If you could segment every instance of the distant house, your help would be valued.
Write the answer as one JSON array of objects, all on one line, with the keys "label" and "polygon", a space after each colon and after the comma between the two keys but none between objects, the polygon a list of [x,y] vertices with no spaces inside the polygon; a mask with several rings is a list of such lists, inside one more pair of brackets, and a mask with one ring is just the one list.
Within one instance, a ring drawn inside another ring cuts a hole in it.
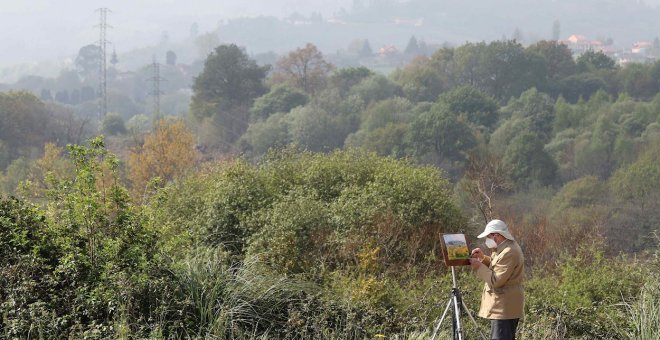
[{"label": "distant house", "polygon": [[630,49],[623,52],[622,57],[620,63],[623,64],[631,62],[644,62],[653,61],[659,59],[660,54],[656,54],[653,43],[646,41],[639,41],[634,43]]},{"label": "distant house", "polygon": [[379,47],[378,54],[379,56],[384,57],[395,55],[399,53],[398,49],[393,45],[386,45],[380,48]]},{"label": "distant house", "polygon": [[640,41],[634,43],[631,49],[631,53],[636,54],[646,54],[653,46],[654,45],[650,42],[646,41]]},{"label": "distant house", "polygon": [[598,40],[591,40],[582,35],[574,34],[564,41],[563,41],[573,53],[575,55],[580,55],[589,50],[594,51],[599,51],[608,54],[614,51],[612,49],[604,45],[602,41]]}]

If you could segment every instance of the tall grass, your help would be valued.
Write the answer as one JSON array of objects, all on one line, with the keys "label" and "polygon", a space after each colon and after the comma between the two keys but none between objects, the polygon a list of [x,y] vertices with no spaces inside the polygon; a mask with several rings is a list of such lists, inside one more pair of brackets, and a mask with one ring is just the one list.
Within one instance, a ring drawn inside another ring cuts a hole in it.
[{"label": "tall grass", "polygon": [[624,304],[630,315],[632,332],[627,333],[630,339],[651,340],[660,339],[660,233],[654,231],[653,236],[657,247],[649,264],[651,266],[650,275],[641,291],[638,300],[631,304],[624,301]]},{"label": "tall grass", "polygon": [[639,299],[633,304],[624,303],[630,313],[632,330],[628,335],[630,339],[643,340],[653,340],[660,339],[660,274],[655,280],[651,280],[647,282],[641,292]]},{"label": "tall grass", "polygon": [[278,337],[274,334],[283,332],[289,324],[288,311],[290,305],[300,304],[305,295],[313,290],[313,285],[286,277],[276,276],[258,261],[252,260],[239,264],[229,265],[226,254],[213,250],[203,250],[184,260],[177,276],[185,299],[190,307],[187,326],[183,331],[186,337],[206,338],[253,339],[263,337]]}]

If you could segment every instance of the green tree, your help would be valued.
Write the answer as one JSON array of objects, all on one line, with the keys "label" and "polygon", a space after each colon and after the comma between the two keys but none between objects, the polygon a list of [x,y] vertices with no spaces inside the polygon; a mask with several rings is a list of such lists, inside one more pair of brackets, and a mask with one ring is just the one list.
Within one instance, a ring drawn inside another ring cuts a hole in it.
[{"label": "green tree", "polygon": [[485,60],[483,63],[484,70],[487,83],[484,89],[493,96],[501,100],[507,100],[513,97],[517,97],[523,92],[532,87],[544,87],[543,82],[546,76],[543,59],[534,54],[527,53],[520,44],[513,41],[500,42],[496,41],[489,44],[486,50]]},{"label": "green tree", "polygon": [[331,86],[339,90],[339,91],[342,96],[346,96],[349,92],[351,88],[361,82],[362,80],[374,75],[374,72],[369,69],[365,67],[359,66],[361,67],[347,67],[338,69],[333,72],[330,77],[329,82]]},{"label": "green tree", "polygon": [[30,93],[29,92],[14,92],[0,93],[0,136],[0,140],[10,149],[10,156],[12,159],[19,155],[23,148],[28,147],[41,147],[46,141],[48,136],[46,128],[51,121],[51,115],[48,109],[37,97]]},{"label": "green tree", "polygon": [[288,145],[292,142],[292,138],[289,132],[291,126],[289,117],[286,113],[278,112],[271,115],[266,119],[254,122],[248,128],[242,139],[242,148],[247,151],[251,151],[255,155],[262,155],[272,148],[277,149],[282,148]]},{"label": "green tree", "polygon": [[11,161],[10,151],[8,146],[1,140],[0,141],[0,171],[4,171],[6,167]]},{"label": "green tree", "polygon": [[653,154],[653,151],[657,151],[659,147],[655,146],[649,149],[640,159],[632,164],[618,169],[610,179],[610,185],[617,198],[622,202],[628,202],[635,206],[639,207],[643,213],[652,213],[658,215],[655,209],[658,204],[658,195],[660,192],[660,158],[657,154]]},{"label": "green tree", "polygon": [[206,117],[214,115],[223,110],[252,104],[253,100],[266,92],[264,81],[268,67],[258,66],[255,61],[250,59],[238,46],[233,44],[218,46],[206,60],[203,71],[194,81],[191,108],[192,113],[198,117]]},{"label": "green tree", "polygon": [[533,133],[529,132],[525,132],[520,134],[511,140],[511,144],[506,149],[503,160],[504,164],[508,167],[512,180],[519,185],[523,187],[527,186],[533,183],[538,183],[542,185],[548,185],[554,183],[557,167],[557,165],[544,149],[542,141]]},{"label": "green tree", "polygon": [[166,65],[172,66],[176,65],[177,57],[176,53],[174,51],[168,50],[166,53]]},{"label": "green tree", "polygon": [[573,74],[576,69],[576,64],[572,56],[572,53],[566,45],[555,40],[553,41],[543,40],[527,47],[527,51],[536,53],[543,57],[547,70],[547,76],[551,79],[560,79]]},{"label": "green tree", "polygon": [[368,150],[375,152],[379,155],[384,156],[393,156],[399,158],[406,156],[407,148],[408,150],[407,140],[409,133],[409,124],[392,122],[368,132],[361,142],[361,146]]},{"label": "green tree", "polygon": [[131,206],[125,189],[119,185],[117,174],[118,160],[104,150],[102,137],[91,140],[89,146],[71,145],[67,148],[73,168],[74,177],[47,176],[46,180],[49,184],[47,210],[41,211],[31,204],[13,199],[0,198],[0,246],[2,250],[0,262],[0,286],[3,336],[13,338],[78,338],[88,336],[111,338],[119,336],[122,328],[154,315],[151,311],[160,310],[158,300],[166,296],[167,285],[165,276],[155,273],[166,269],[156,264],[156,234],[146,229],[141,223],[142,219]]},{"label": "green tree", "polygon": [[580,99],[588,100],[595,92],[608,88],[608,84],[601,75],[590,73],[581,73],[564,78],[559,83],[560,93],[568,102],[575,103]]},{"label": "green tree", "polygon": [[558,133],[568,128],[573,127],[578,127],[580,122],[581,118],[577,113],[576,115],[576,110],[570,105],[566,101],[561,95],[557,100],[555,104],[555,118],[553,122],[553,128],[554,134]]},{"label": "green tree", "polygon": [[609,194],[607,185],[594,176],[586,176],[566,183],[555,195],[552,200],[552,206],[554,211],[558,214],[566,213],[566,209],[573,208],[580,208],[589,207],[594,205],[607,203]]},{"label": "green tree", "polygon": [[547,78],[544,83],[540,82],[535,85],[541,90],[555,96],[561,92],[561,85],[560,81],[566,77],[574,75],[576,71],[576,64],[573,58],[571,50],[565,44],[561,43],[556,40],[548,41],[544,40],[536,43],[526,48],[527,53],[533,55],[537,55],[541,57],[546,70],[545,74]]},{"label": "green tree", "polygon": [[620,234],[625,241],[628,249],[632,251],[638,251],[646,249],[657,249],[657,240],[654,235],[657,234],[657,227],[660,220],[660,196],[660,163],[658,137],[654,144],[650,144],[647,150],[632,164],[620,168],[609,178],[609,185],[616,200],[615,211],[612,219],[609,224],[608,236],[615,237]]},{"label": "green tree", "polygon": [[513,117],[502,120],[500,124],[490,136],[489,141],[488,140],[490,151],[499,156],[503,156],[507,146],[508,146],[513,138],[524,132],[528,132],[532,130],[530,120],[517,117]]},{"label": "green tree", "polygon": [[144,133],[148,131],[150,127],[149,120],[148,116],[143,114],[139,114],[132,117],[126,122],[125,126],[128,132],[135,138]]},{"label": "green tree", "polygon": [[536,88],[531,88],[520,95],[518,99],[512,100],[506,107],[502,108],[502,112],[509,115],[514,119],[529,121],[528,125],[535,134],[539,137],[542,142],[546,143],[553,137],[553,124],[555,116],[554,107],[554,101],[547,95],[536,90]]},{"label": "green tree", "polygon": [[614,122],[610,118],[605,115],[600,115],[594,125],[594,131],[592,132],[588,142],[576,150],[576,166],[580,175],[595,175],[603,179],[607,178],[614,169],[615,163],[613,152],[616,138],[618,134],[618,128]]},{"label": "green tree", "polygon": [[410,55],[414,55],[419,54],[420,50],[420,48],[416,38],[412,35],[408,42],[404,51],[404,53]]},{"label": "green tree", "polygon": [[641,64],[635,63],[629,64],[619,71],[619,76],[624,89],[627,94],[635,98],[644,99],[650,99],[660,92],[660,62],[656,62],[655,64]]},{"label": "green tree", "polygon": [[367,103],[378,101],[390,98],[396,95],[401,95],[401,89],[398,84],[395,83],[383,75],[375,74],[364,79],[359,83],[351,88],[350,94],[356,95],[362,99]]},{"label": "green tree", "polygon": [[405,123],[409,121],[411,117],[412,104],[407,99],[399,97],[395,97],[378,102],[372,103],[363,113],[362,125],[361,128],[367,130],[367,131],[381,128],[390,123]]},{"label": "green tree", "polygon": [[434,60],[426,57],[421,56],[415,58],[402,69],[398,69],[393,73],[392,77],[397,83],[401,85],[403,93],[408,99],[414,102],[418,102],[427,101],[432,102],[436,100],[439,94],[445,90],[449,86],[446,76],[443,72],[439,71]]},{"label": "green tree", "polygon": [[606,55],[601,51],[596,52],[592,50],[588,50],[578,57],[576,61],[578,71],[583,72],[589,72],[599,70],[612,70],[616,68],[616,62],[611,58]]},{"label": "green tree", "polygon": [[534,53],[527,53],[520,43],[513,41],[494,41],[489,44],[483,43],[473,44],[469,43],[459,47],[452,53],[442,52],[445,57],[451,58],[447,66],[443,67],[449,73],[454,75],[448,77],[460,85],[471,85],[487,93],[501,101],[505,101],[512,97],[518,97],[523,91],[535,86],[542,87],[546,77],[543,59]]},{"label": "green tree", "polygon": [[256,99],[250,111],[253,122],[259,119],[266,119],[272,114],[279,112],[287,113],[292,109],[296,107],[305,105],[308,100],[307,96],[302,92],[296,89],[286,85],[275,85],[268,93]]},{"label": "green tree", "polygon": [[477,140],[473,132],[467,124],[456,116],[446,105],[436,104],[430,111],[422,113],[411,122],[411,144],[415,153],[419,157],[430,156],[433,162],[439,163],[448,161],[451,163],[455,161],[464,161],[467,152],[477,144]]},{"label": "green tree", "polygon": [[27,159],[23,157],[15,159],[9,164],[4,172],[4,174],[0,174],[0,191],[10,195],[14,195],[18,194],[17,190],[21,182],[27,180],[30,172],[30,168],[31,162]]},{"label": "green tree", "polygon": [[446,104],[449,110],[457,115],[462,114],[466,114],[467,120],[477,125],[484,126],[491,129],[497,121],[498,117],[498,106],[496,101],[484,93],[471,86],[463,86],[450,91],[443,94],[439,97],[439,101]]},{"label": "green tree", "polygon": [[193,86],[193,94],[190,109],[194,116],[203,121],[203,125],[211,126],[222,144],[228,146],[240,137],[247,128],[249,109],[254,99],[262,95],[266,92],[264,81],[268,67],[258,66],[254,60],[249,59],[245,52],[235,45],[220,45],[206,60],[203,71],[195,80]]},{"label": "green tree", "polygon": [[363,117],[360,128],[357,132],[348,136],[346,142],[349,147],[362,147],[376,152],[380,155],[391,155],[400,157],[403,156],[406,149],[408,126],[413,116],[412,110],[413,106],[407,99],[399,97],[396,97],[371,104],[362,114]]},{"label": "green tree", "polygon": [[111,112],[107,114],[102,123],[102,131],[109,135],[115,135],[126,134],[127,130],[123,120],[120,114],[115,112]]},{"label": "green tree", "polygon": [[289,113],[291,138],[294,143],[310,151],[321,151],[328,152],[342,147],[347,134],[342,127],[342,125],[336,116],[332,115],[324,110],[314,106],[306,106],[294,109]]},{"label": "green tree", "polygon": [[77,56],[74,62],[77,70],[84,80],[85,79],[93,78],[98,74],[100,62],[101,55],[100,54],[100,47],[97,45],[92,44],[81,47]]}]

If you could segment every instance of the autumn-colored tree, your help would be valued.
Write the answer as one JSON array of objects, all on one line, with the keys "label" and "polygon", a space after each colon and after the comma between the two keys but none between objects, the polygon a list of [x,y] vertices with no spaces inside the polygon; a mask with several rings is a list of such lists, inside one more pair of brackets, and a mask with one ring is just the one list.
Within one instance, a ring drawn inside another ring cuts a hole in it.
[{"label": "autumn-colored tree", "polygon": [[304,91],[309,94],[313,95],[324,87],[329,73],[335,68],[332,64],[324,60],[322,53],[317,48],[314,44],[309,43],[303,48],[298,48],[279,60],[275,71],[273,75],[273,81],[276,83],[287,83]]},{"label": "autumn-colored tree", "polygon": [[129,172],[128,176],[133,185],[133,192],[138,197],[144,194],[147,184],[153,179],[158,178],[162,184],[170,181],[182,175],[194,165],[198,157],[198,152],[194,149],[195,142],[193,134],[187,129],[182,121],[178,120],[174,121],[160,120],[157,124],[154,132],[145,136],[143,145],[130,151],[128,160]]},{"label": "autumn-colored tree", "polygon": [[57,183],[62,183],[67,180],[71,180],[74,173],[74,164],[67,159],[64,155],[64,148],[58,146],[52,143],[45,143],[43,157],[34,161],[29,167],[29,173],[26,180],[23,183],[23,194],[27,195],[34,201],[40,201],[46,198],[47,191],[53,189]]}]

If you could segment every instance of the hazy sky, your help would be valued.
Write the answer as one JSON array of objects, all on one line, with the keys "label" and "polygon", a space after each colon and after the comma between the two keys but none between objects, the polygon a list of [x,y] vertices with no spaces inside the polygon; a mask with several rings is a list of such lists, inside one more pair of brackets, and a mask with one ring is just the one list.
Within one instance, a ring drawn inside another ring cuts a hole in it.
[{"label": "hazy sky", "polygon": [[159,41],[163,31],[168,30],[171,39],[177,40],[189,32],[190,25],[194,22],[198,23],[200,33],[216,28],[218,20],[246,16],[269,15],[284,16],[297,11],[308,16],[313,10],[329,16],[342,7],[349,8],[354,0],[104,0],[0,0],[0,67],[43,60],[55,59],[76,55],[80,47],[98,41],[98,31],[99,13],[94,10],[103,7],[108,8],[112,11],[108,17],[108,23],[114,27],[108,30],[107,37],[115,45],[118,52],[125,51]]},{"label": "hazy sky", "polygon": [[[245,16],[271,15],[282,17],[297,11],[305,16],[317,11],[328,17],[342,8],[350,10],[355,0],[80,0],[0,0],[0,69],[18,64],[26,64],[38,61],[55,61],[75,57],[80,47],[98,42],[99,13],[95,10],[104,6],[112,11],[108,17],[108,23],[114,27],[107,32],[107,39],[112,43],[108,49],[115,48],[119,54],[138,48],[156,44],[160,41],[163,31],[168,31],[170,41],[178,41],[189,34],[191,23],[198,22],[200,34],[216,28],[220,20]],[[632,4],[641,0],[573,0],[594,3],[620,2]],[[570,33],[574,23],[562,21],[563,33]],[[653,35],[639,34],[629,39],[652,39]],[[549,32],[552,18],[548,18],[545,31],[535,34],[544,34]],[[644,3],[657,5],[660,0],[645,0]],[[494,34],[511,34],[511,28]],[[498,1],[494,0],[472,0],[473,6],[481,1]],[[603,37],[613,34],[603,28]],[[537,2],[553,2],[557,0],[533,0]],[[631,24],[635,23],[635,18],[629,18]],[[356,0],[364,2],[381,0]]]}]

